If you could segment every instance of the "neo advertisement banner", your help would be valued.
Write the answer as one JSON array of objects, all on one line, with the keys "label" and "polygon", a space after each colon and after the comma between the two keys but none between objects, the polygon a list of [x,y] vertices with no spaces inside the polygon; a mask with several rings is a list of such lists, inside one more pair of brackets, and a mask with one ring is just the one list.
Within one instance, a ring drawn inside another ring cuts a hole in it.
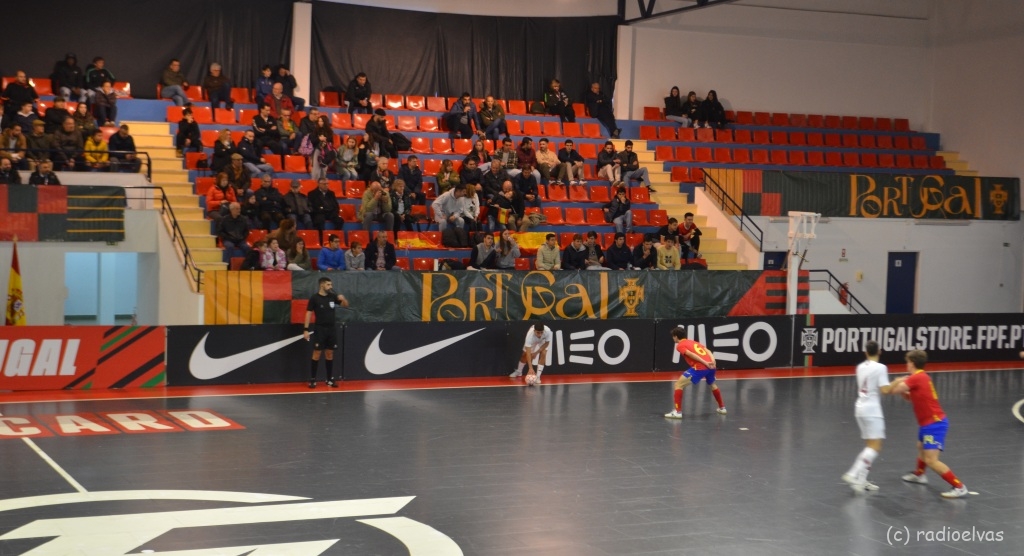
[{"label": "neo advertisement banner", "polygon": [[[303,337],[301,325],[240,325],[236,326],[168,326],[167,341],[167,385],[172,386],[194,386],[216,384],[252,384],[302,382],[309,380],[309,363],[313,347]],[[339,343],[343,331],[339,328]]]},{"label": "neo advertisement banner", "polygon": [[677,370],[681,371],[687,368],[677,351],[671,333],[675,327],[684,328],[686,338],[697,341],[711,349],[720,370],[783,367],[791,366],[792,350],[792,316],[776,316],[771,317],[726,317],[706,319],[667,319],[658,321],[655,332],[654,368],[660,371]]}]

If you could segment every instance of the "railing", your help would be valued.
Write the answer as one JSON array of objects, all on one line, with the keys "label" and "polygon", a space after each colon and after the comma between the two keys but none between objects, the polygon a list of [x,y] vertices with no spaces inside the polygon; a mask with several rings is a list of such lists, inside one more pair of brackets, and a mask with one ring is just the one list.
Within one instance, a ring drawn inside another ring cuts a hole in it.
[{"label": "railing", "polygon": [[[809,283],[824,283],[829,291],[833,292],[841,301],[846,298],[845,304],[849,309],[851,313],[860,314],[871,314],[861,302],[845,287],[843,283],[828,270],[823,269],[817,270],[808,270],[810,276]],[[845,294],[841,292],[845,290]]]},{"label": "railing", "polygon": [[703,172],[705,189],[718,203],[723,211],[737,219],[740,230],[751,236],[758,243],[758,251],[763,253],[763,238],[764,234],[760,227],[756,224],[750,216],[745,213],[740,205],[706,172]]},{"label": "railing", "polygon": [[[109,159],[110,165],[104,171],[117,172],[114,155],[129,154],[135,155],[140,165],[145,165],[147,181],[152,181],[152,159],[147,151],[109,151],[84,150],[67,151],[60,149],[50,149],[46,150],[34,149],[27,149],[26,157],[31,154],[31,158],[37,159],[37,153],[46,153],[50,154],[49,160],[54,163],[54,171],[70,171],[87,172],[92,170],[84,168],[85,163],[82,157],[87,153],[102,153],[110,155]],[[64,167],[68,160],[73,161],[74,166],[71,170]],[[54,154],[60,155],[63,160],[55,160]],[[7,151],[12,149],[1,149]],[[138,173],[136,172],[124,172],[128,173]]]},{"label": "railing", "polygon": [[[143,186],[139,187],[125,187],[126,198],[140,198],[131,194],[144,191],[148,193],[141,197],[144,201],[159,200],[161,205],[159,209],[172,235],[172,242],[182,255],[183,267],[193,284],[193,290],[199,292],[203,282],[203,270],[199,268],[193,257],[184,234],[181,229],[168,198],[162,187],[158,186]],[[159,195],[149,195],[150,190]]]}]

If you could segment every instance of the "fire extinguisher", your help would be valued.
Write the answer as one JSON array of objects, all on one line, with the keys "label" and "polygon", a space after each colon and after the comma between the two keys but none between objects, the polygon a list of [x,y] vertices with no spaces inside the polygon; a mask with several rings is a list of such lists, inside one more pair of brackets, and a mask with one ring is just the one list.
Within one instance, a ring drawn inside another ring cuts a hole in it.
[{"label": "fire extinguisher", "polygon": [[843,283],[839,290],[838,295],[839,300],[841,304],[846,305],[848,304],[849,291],[848,288],[848,283]]}]

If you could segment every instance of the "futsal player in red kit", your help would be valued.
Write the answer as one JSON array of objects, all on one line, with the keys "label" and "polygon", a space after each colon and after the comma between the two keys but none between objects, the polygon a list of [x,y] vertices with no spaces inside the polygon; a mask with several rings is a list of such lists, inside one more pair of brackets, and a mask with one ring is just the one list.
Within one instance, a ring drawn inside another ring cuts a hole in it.
[{"label": "futsal player in red kit", "polygon": [[718,405],[717,413],[725,415],[727,412],[719,389],[715,382],[716,363],[713,355],[709,349],[698,342],[685,338],[685,330],[681,327],[675,327],[671,333],[673,338],[677,343],[676,350],[681,354],[689,368],[675,381],[674,390],[674,410],[666,414],[665,418],[682,419],[681,409],[682,397],[684,389],[691,384],[698,384],[703,378],[709,386]]},{"label": "futsal player in red kit", "polygon": [[918,450],[918,457],[915,470],[901,477],[904,481],[923,484],[928,482],[925,472],[926,467],[931,469],[951,485],[952,489],[941,494],[944,498],[959,498],[969,494],[968,490],[947,465],[939,460],[939,452],[944,450],[945,440],[949,425],[946,415],[939,403],[937,393],[929,376],[924,370],[927,359],[926,351],[914,350],[906,354],[907,368],[911,375],[898,378],[892,382],[892,393],[908,395],[920,427],[917,446]]}]

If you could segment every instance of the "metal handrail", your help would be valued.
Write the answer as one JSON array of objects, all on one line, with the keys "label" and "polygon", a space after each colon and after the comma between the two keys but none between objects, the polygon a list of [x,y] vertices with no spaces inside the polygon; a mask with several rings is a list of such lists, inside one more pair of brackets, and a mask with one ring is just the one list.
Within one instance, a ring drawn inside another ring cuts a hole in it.
[{"label": "metal handrail", "polygon": [[[840,296],[840,291],[845,285],[827,269],[807,270],[810,276],[809,283],[825,283],[828,289],[838,297]],[[852,313],[859,314],[871,314],[861,302],[846,288],[847,305]],[[814,277],[815,273],[819,274],[824,273],[827,277],[816,279]]]},{"label": "metal handrail", "polygon": [[162,186],[125,187],[126,197],[133,191],[150,190],[158,191],[161,204],[160,211],[165,217],[165,222],[169,225],[172,236],[172,241],[182,254],[184,270],[187,272],[195,287],[195,291],[199,291],[203,283],[204,271],[199,268],[193,257],[184,234],[179,224],[167,195]]},{"label": "metal handrail", "polygon": [[[148,152],[144,151],[114,151],[108,150],[102,151],[92,150],[76,149],[74,158],[77,162],[79,156],[89,153],[97,152],[98,153],[105,153],[110,155],[117,154],[135,154],[140,160],[140,165],[145,163],[146,169],[146,177],[148,181],[152,181],[152,160]],[[29,152],[34,153],[44,152],[50,154],[59,154],[67,156],[69,152],[62,149],[49,149],[45,150],[37,149],[27,149],[23,151],[19,149],[16,151],[24,152],[27,157]],[[62,170],[55,168],[54,171],[80,171],[78,170]],[[51,157],[48,159],[56,165],[58,163]],[[142,157],[146,158],[143,162]],[[12,150],[10,149],[1,149],[4,150]]]},{"label": "metal handrail", "polygon": [[736,218],[738,218],[740,230],[745,231],[753,237],[758,242],[758,251],[763,253],[763,238],[764,234],[762,230],[734,199],[732,199],[724,189],[702,168],[704,179],[705,190],[709,192],[719,203],[721,209]]}]

